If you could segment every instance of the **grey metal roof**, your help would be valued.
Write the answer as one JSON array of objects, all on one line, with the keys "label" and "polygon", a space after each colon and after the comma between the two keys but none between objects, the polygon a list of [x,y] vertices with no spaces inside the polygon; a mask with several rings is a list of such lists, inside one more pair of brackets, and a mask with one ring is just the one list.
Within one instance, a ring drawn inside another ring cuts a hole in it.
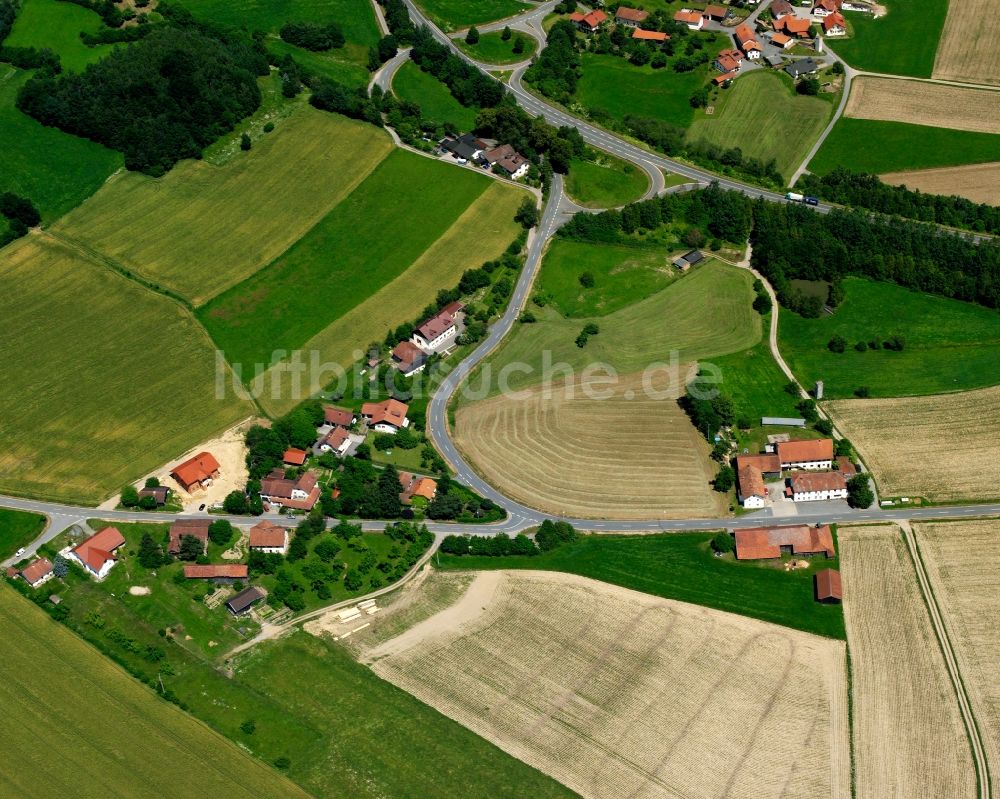
[{"label": "grey metal roof", "polygon": [[246,609],[259,600],[264,598],[264,594],[258,587],[248,587],[231,598],[226,604],[235,613],[239,613]]},{"label": "grey metal roof", "polygon": [[765,426],[787,426],[804,427],[806,423],[805,419],[785,417],[762,417],[761,424]]}]

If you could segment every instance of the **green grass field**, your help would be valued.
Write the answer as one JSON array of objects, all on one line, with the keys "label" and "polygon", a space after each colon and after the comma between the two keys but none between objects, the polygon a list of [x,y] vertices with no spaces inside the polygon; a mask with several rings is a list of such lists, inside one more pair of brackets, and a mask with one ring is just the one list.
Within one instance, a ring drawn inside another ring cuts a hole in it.
[{"label": "green grass field", "polygon": [[457,30],[501,19],[519,14],[531,8],[529,4],[515,0],[420,0],[417,4],[427,15],[432,20],[445,31]]},{"label": "green grass field", "polygon": [[[655,363],[667,363],[675,350],[679,364],[744,350],[756,344],[761,338],[760,316],[752,310],[751,274],[747,271],[710,261],[672,283],[667,288],[641,300],[634,296],[632,304],[604,316],[593,318],[601,330],[582,349],[573,342],[589,318],[566,319],[551,307],[540,309],[531,306],[538,319],[536,324],[520,324],[488,361],[494,377],[511,364],[524,364],[530,371],[517,370],[507,377],[510,389],[522,389],[543,381],[544,353],[555,364],[566,364],[578,373],[586,366],[596,362],[608,364],[624,375],[636,373]],[[481,369],[470,378],[470,385],[478,386]],[[494,379],[489,395],[498,394],[499,387]]]},{"label": "green grass field", "polygon": [[705,533],[672,534],[636,536],[586,535],[574,543],[535,557],[479,557],[438,555],[435,562],[443,568],[460,569],[537,569],[569,572],[651,594],[739,614],[833,638],[845,638],[842,612],[839,606],[822,605],[814,600],[813,573],[818,568],[837,568],[838,560],[814,559],[809,569],[787,572],[770,564],[742,562],[714,557],[708,543],[713,535]]},{"label": "green grass field", "polygon": [[462,132],[473,129],[478,110],[461,105],[447,87],[432,75],[423,71],[413,61],[406,61],[393,77],[392,90],[399,98],[417,103],[420,107],[424,118],[436,122],[449,122]]},{"label": "green grass field", "polygon": [[46,519],[41,515],[19,511],[0,508],[0,560],[10,557],[20,548],[25,546],[36,538],[46,526]]},{"label": "green grass field", "polygon": [[950,130],[941,128],[903,123],[841,117],[809,165],[810,172],[822,175],[841,165],[855,171],[876,174],[890,172],[996,161],[1000,152],[1000,135]]},{"label": "green grass field", "polygon": [[[131,596],[115,596],[93,581],[72,581],[70,586],[47,583],[46,590],[59,590],[70,613],[66,623],[78,634],[146,680],[163,683],[191,713],[266,763],[288,757],[288,776],[312,795],[342,799],[374,799],[387,796],[465,797],[470,795],[564,797],[573,795],[563,787],[378,677],[351,659],[343,649],[299,631],[279,641],[263,644],[237,658],[231,679],[180,634],[168,639],[157,634],[165,619]],[[89,647],[46,622],[73,646],[52,647],[50,651],[86,651],[88,658],[80,659],[84,672],[112,668]],[[154,698],[147,716],[176,713],[165,702]],[[120,630],[135,646],[126,649],[107,636],[108,630]],[[142,655],[148,645],[163,650],[164,658],[153,664]],[[206,748],[217,759],[230,750],[226,741]],[[220,793],[242,796],[238,780]],[[245,771],[251,775],[268,768],[250,761]],[[255,723],[251,734],[240,728],[247,720]],[[213,650],[216,659],[225,656],[224,647]],[[298,794],[290,785],[281,796]],[[137,682],[130,682],[136,691],[146,692]],[[261,793],[267,797],[267,783],[262,780]]]},{"label": "green grass field", "polygon": [[[64,133],[55,128],[46,127],[19,111],[14,104],[17,92],[29,77],[29,73],[0,64],[0,140],[4,143],[0,150],[0,191],[11,191],[31,199],[39,209],[46,224],[78,205],[97,190],[112,173],[123,166],[123,155],[93,142]],[[61,7],[83,9],[60,2]]]},{"label": "green grass field", "polygon": [[[535,290],[548,296],[555,309],[566,318],[577,318],[607,315],[654,294],[669,285],[680,274],[672,265],[666,252],[661,249],[585,243],[564,239],[556,239],[549,245]],[[580,275],[590,273],[594,278],[595,286],[587,288],[580,284]]]},{"label": "green grass field", "polygon": [[[980,306],[919,293],[891,284],[847,278],[844,283],[846,297],[833,315],[808,320],[786,311],[779,318],[779,342],[783,355],[803,385],[811,386],[817,378],[824,380],[826,397],[833,398],[851,397],[858,386],[868,386],[872,396],[897,396],[939,393],[984,387],[1000,383],[1000,314]],[[905,347],[902,353],[884,350],[859,352],[853,348],[858,341],[881,340],[897,333],[905,338]],[[826,345],[835,334],[847,339],[847,350],[840,354],[831,352]]]},{"label": "green grass field", "polygon": [[349,47],[321,52],[315,52],[294,46],[276,38],[268,41],[268,52],[279,57],[290,54],[303,70],[335,80],[348,86],[356,87],[367,86],[370,75],[367,69],[367,48]]},{"label": "green grass field", "polygon": [[784,75],[772,72],[759,71],[737,78],[729,89],[720,90],[714,113],[709,117],[701,111],[689,130],[689,140],[694,141],[704,140],[724,148],[739,147],[745,156],[758,158],[766,163],[772,159],[776,161],[778,170],[786,179],[790,178],[824,128],[833,112],[834,106],[823,99],[796,94],[790,80]]},{"label": "green grass field", "polygon": [[81,71],[89,64],[100,59],[112,49],[111,45],[86,46],[79,37],[81,32],[95,33],[104,26],[101,18],[93,11],[70,3],[57,0],[23,0],[22,6],[11,32],[3,44],[13,47],[49,48],[58,54],[63,70]]},{"label": "green grass field", "polygon": [[795,407],[798,399],[783,390],[788,381],[773,358],[766,340],[743,352],[707,359],[699,363],[711,363],[720,370],[722,380],[718,389],[733,400],[737,417],[748,417],[756,426],[762,416],[799,417],[800,413]]},{"label": "green grass field", "polygon": [[8,765],[0,775],[0,794],[23,799],[46,799],[58,795],[181,797],[214,795],[240,797],[307,797],[304,792],[271,767],[254,760],[227,740],[158,697],[7,586],[0,588],[0,634],[6,649],[0,671],[0,699],[5,709],[6,722],[0,730],[0,742]]},{"label": "green grass field", "polygon": [[210,339],[179,304],[141,287],[45,233],[22,238],[4,249],[0,265],[0,356],[4,364],[4,390],[0,394],[0,414],[5,432],[0,459],[0,491],[82,503],[104,499],[122,486],[253,412],[252,407],[229,394],[224,400],[215,398],[216,364]]},{"label": "green grass field", "polygon": [[137,173],[122,173],[58,225],[58,232],[112,258],[129,270],[177,292],[198,305],[260,270],[304,235],[373,171],[392,148],[389,136],[365,124],[302,106],[247,152],[240,152],[220,167],[197,161],[184,161],[159,180]]},{"label": "green grass field", "polygon": [[297,349],[334,321],[400,275],[429,248],[490,185],[489,179],[466,170],[454,169],[406,151],[396,150],[351,194],[307,234],[266,269],[223,294],[199,311],[199,317],[230,360],[241,364],[269,363],[274,348]]},{"label": "green grass field", "polygon": [[565,185],[566,191],[572,200],[585,208],[608,208],[619,207],[639,199],[644,195],[649,187],[649,178],[644,172],[633,165],[600,151],[594,160],[573,159]]},{"label": "green grass field", "polygon": [[[471,57],[485,64],[496,65],[510,64],[530,60],[538,46],[537,40],[533,37],[521,32],[513,31],[510,39],[506,41],[502,40],[502,31],[495,31],[481,34],[479,41],[474,45],[467,44],[463,36],[454,40],[458,47]],[[520,54],[513,52],[514,43],[519,36],[524,42],[524,50]]]},{"label": "green grass field", "polygon": [[[676,74],[669,65],[656,71],[647,65],[639,67],[618,56],[583,53],[582,58],[582,70],[575,97],[578,102],[587,109],[600,109],[619,121],[630,115],[657,119],[684,128],[688,127],[694,118],[694,111],[689,102],[691,95],[707,83],[710,77],[716,73],[710,62],[690,72]],[[700,35],[713,58],[718,51],[731,45],[719,34],[711,35]]]},{"label": "green grass field", "polygon": [[853,35],[850,39],[828,41],[832,49],[852,66],[860,70],[927,78],[931,77],[936,53],[948,7],[948,0],[902,0],[888,4],[888,14],[875,20],[870,14],[847,12],[847,18],[853,29]]}]

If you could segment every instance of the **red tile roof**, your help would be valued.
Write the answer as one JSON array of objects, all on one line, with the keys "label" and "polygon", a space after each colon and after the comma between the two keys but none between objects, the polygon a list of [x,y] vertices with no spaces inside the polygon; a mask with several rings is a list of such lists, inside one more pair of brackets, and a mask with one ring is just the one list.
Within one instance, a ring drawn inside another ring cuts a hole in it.
[{"label": "red tile roof", "polygon": [[839,11],[842,6],[842,0],[815,0],[813,7],[815,9],[820,8],[831,13]]},{"label": "red tile roof", "polygon": [[370,420],[371,425],[386,423],[399,427],[403,427],[409,406],[395,399],[388,399],[379,403],[365,403],[362,407],[362,415]]},{"label": "red tile roof", "polygon": [[575,12],[569,15],[570,20],[577,23],[582,23],[592,29],[596,28],[608,19],[607,14],[599,10],[594,10],[585,15]]},{"label": "red tile roof", "polygon": [[99,572],[106,562],[117,560],[113,551],[125,543],[125,539],[116,527],[105,527],[85,540],[73,550],[78,558],[96,572]]},{"label": "red tile roof", "polygon": [[632,32],[632,38],[638,40],[662,42],[670,39],[670,36],[666,33],[654,31],[650,31],[638,28]]},{"label": "red tile roof", "polygon": [[415,476],[407,472],[401,472],[399,475],[399,481],[403,490],[400,495],[401,501],[405,504],[411,504],[412,498],[415,496],[423,497],[429,501],[434,499],[436,494],[437,484],[433,479],[427,477]]},{"label": "red tile roof", "polygon": [[709,5],[704,9],[703,16],[713,19],[724,19],[728,11],[722,6]]},{"label": "red tile roof", "polygon": [[189,579],[235,578],[246,578],[248,574],[248,566],[244,564],[184,564],[184,576]]},{"label": "red tile roof", "polygon": [[678,10],[673,17],[674,21],[690,24],[697,24],[701,22],[702,18],[701,12],[688,10]]},{"label": "red tile roof", "polygon": [[815,574],[815,582],[816,598],[820,601],[834,600],[838,602],[842,600],[842,590],[841,577],[840,572],[832,569],[824,569]]},{"label": "red tile roof", "polygon": [[171,475],[185,488],[199,482],[212,477],[219,471],[220,467],[214,456],[207,452],[201,452],[176,467],[171,471]]},{"label": "red tile roof", "polygon": [[769,8],[773,18],[776,19],[786,15],[794,13],[794,9],[789,0],[775,0],[771,4]]},{"label": "red tile roof", "polygon": [[836,27],[846,28],[846,21],[842,14],[835,12],[830,14],[823,19],[823,26],[825,31],[828,31],[833,28]]},{"label": "red tile roof", "polygon": [[336,427],[327,435],[323,443],[338,451],[350,437],[350,433],[345,429],[341,427]]},{"label": "red tile roof", "polygon": [[397,361],[404,371],[410,371],[419,361],[425,357],[423,351],[409,340],[398,343],[392,351],[392,358]]},{"label": "red tile roof", "polygon": [[755,31],[749,24],[743,23],[736,28],[734,34],[741,47],[744,47],[745,43],[754,41],[756,37]]},{"label": "red tile roof", "polygon": [[789,34],[804,37],[808,35],[811,24],[809,18],[800,18],[790,15],[777,19],[774,24],[776,30],[782,30]]},{"label": "red tile roof", "polygon": [[326,423],[343,427],[348,427],[353,423],[354,413],[349,410],[332,406],[324,406],[324,418]]},{"label": "red tile roof", "polygon": [[264,478],[261,482],[261,495],[281,499],[291,499],[293,490],[298,490],[309,493],[317,486],[317,480],[315,475],[312,471],[307,471],[295,480],[288,479],[283,477],[272,477]]},{"label": "red tile roof", "polygon": [[713,78],[713,83],[720,85],[725,82],[734,79],[738,76],[739,72],[735,71],[730,71],[723,74],[718,75]]},{"label": "red tile roof", "polygon": [[776,46],[783,47],[787,44],[792,41],[791,37],[781,33],[775,33],[771,38],[772,43]]},{"label": "red tile roof", "polygon": [[742,57],[738,60],[737,60],[727,53],[720,53],[716,60],[719,69],[726,73],[733,73],[738,71],[742,61]]},{"label": "red tile roof", "polygon": [[781,464],[778,455],[774,454],[764,454],[760,455],[739,455],[736,459],[738,469],[748,466],[753,466],[763,473],[780,473],[781,469]]},{"label": "red tile roof", "polygon": [[283,462],[290,465],[294,465],[298,466],[304,464],[307,456],[306,451],[296,448],[288,448],[283,455]]},{"label": "red tile roof", "polygon": [[744,497],[753,496],[766,497],[766,490],[761,471],[753,465],[742,466],[738,471],[739,487],[740,495]]},{"label": "red tile roof", "polygon": [[649,16],[647,11],[621,6],[617,10],[615,15],[617,19],[625,20],[635,22],[642,22]]},{"label": "red tile roof", "polygon": [[249,546],[252,548],[256,547],[279,548],[285,546],[287,533],[285,528],[268,520],[264,520],[250,528],[249,535]]},{"label": "red tile roof", "polygon": [[828,557],[835,557],[832,535],[829,525],[814,527],[804,525],[781,527],[737,529],[735,533],[737,559],[747,560],[777,558],[781,556],[781,547],[790,547],[793,555],[824,554]]},{"label": "red tile roof", "polygon": [[776,445],[778,457],[782,464],[789,464],[832,460],[834,451],[832,439],[819,439],[817,440],[799,440],[784,442],[780,442]]},{"label": "red tile roof", "polygon": [[848,479],[857,474],[857,469],[848,456],[838,456],[836,460],[840,473],[844,475]]},{"label": "red tile roof", "polygon": [[846,481],[844,475],[836,470],[831,472],[795,472],[791,478],[790,482],[793,493],[804,493],[842,490],[846,488]]},{"label": "red tile roof", "polygon": [[182,537],[189,536],[197,538],[203,545],[207,546],[208,536],[208,529],[211,523],[209,519],[180,519],[171,525],[169,532],[168,552],[175,555],[180,552],[180,541]]},{"label": "red tile roof", "polygon": [[51,573],[53,569],[53,564],[46,558],[38,558],[26,567],[21,570],[20,574],[25,581],[32,585]]},{"label": "red tile roof", "polygon": [[[450,328],[454,326],[455,322],[454,317],[449,313],[442,311],[437,314],[418,326],[417,331],[425,340],[429,342],[436,338]],[[486,158],[489,160],[489,153]]]}]

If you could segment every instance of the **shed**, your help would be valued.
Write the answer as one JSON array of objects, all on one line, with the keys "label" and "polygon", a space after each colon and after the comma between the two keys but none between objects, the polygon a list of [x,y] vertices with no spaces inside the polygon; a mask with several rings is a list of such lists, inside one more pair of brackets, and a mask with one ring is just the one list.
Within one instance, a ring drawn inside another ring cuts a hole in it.
[{"label": "shed", "polygon": [[786,417],[762,417],[761,422],[761,426],[784,426],[805,428],[806,424],[806,419]]},{"label": "shed", "polygon": [[254,604],[264,598],[265,594],[261,589],[252,586],[243,590],[235,595],[227,601],[226,605],[232,614],[236,616],[242,615],[249,611]]},{"label": "shed", "polygon": [[840,603],[842,600],[842,594],[841,577],[838,571],[831,569],[824,569],[815,573],[815,589],[817,601],[825,603]]}]

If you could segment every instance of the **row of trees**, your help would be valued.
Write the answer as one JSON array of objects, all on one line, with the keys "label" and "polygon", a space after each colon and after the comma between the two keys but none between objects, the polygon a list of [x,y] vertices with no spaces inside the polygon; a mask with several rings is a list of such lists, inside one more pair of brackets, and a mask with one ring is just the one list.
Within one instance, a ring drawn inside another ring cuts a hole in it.
[{"label": "row of trees", "polygon": [[563,545],[577,540],[578,534],[574,527],[567,522],[545,519],[535,533],[534,540],[523,534],[519,534],[513,538],[503,532],[491,537],[485,536],[449,535],[443,539],[440,550],[447,554],[481,556],[535,556],[558,548]]},{"label": "row of trees", "polygon": [[838,167],[824,176],[805,174],[797,186],[802,192],[819,196],[828,201],[922,221],[994,234],[1000,233],[1000,207],[983,203],[975,203],[963,197],[927,194],[901,186],[891,186],[884,183],[875,175],[853,172],[842,167]]},{"label": "row of trees", "polygon": [[312,51],[322,51],[343,48],[346,42],[341,26],[335,23],[323,24],[311,22],[288,22],[280,28],[280,37],[287,43]]},{"label": "row of trees", "polygon": [[496,106],[504,96],[504,88],[499,82],[459,57],[449,48],[437,42],[427,28],[421,27],[413,37],[410,57],[422,70],[431,74],[447,86],[453,95],[462,105],[486,108]]},{"label": "row of trees", "polygon": [[255,76],[268,74],[269,67],[263,44],[245,34],[212,32],[196,27],[165,25],[131,46],[116,49],[81,73],[37,74],[22,87],[17,98],[17,107],[42,123],[98,142],[123,153],[127,168],[161,176],[182,158],[200,157],[203,148],[231,129],[259,106],[261,97]]},{"label": "row of trees", "polygon": [[751,201],[741,193],[722,190],[716,182],[703,191],[664,195],[628,205],[619,211],[611,210],[596,214],[578,214],[559,230],[558,236],[584,241],[611,243],[629,241],[628,235],[640,230],[653,230],[665,224],[683,222],[697,229],[706,229],[716,238],[741,243],[749,235],[753,219]]},{"label": "row of trees", "polygon": [[962,235],[948,233],[930,225],[876,216],[866,211],[836,209],[828,214],[818,214],[802,206],[760,201],[754,204],[753,247],[753,265],[769,279],[782,304],[792,305],[794,294],[791,284],[792,279],[820,280],[838,283],[845,276],[852,275],[890,282],[928,293],[981,304],[991,308],[1000,308],[1000,244],[988,240],[977,244]]}]

